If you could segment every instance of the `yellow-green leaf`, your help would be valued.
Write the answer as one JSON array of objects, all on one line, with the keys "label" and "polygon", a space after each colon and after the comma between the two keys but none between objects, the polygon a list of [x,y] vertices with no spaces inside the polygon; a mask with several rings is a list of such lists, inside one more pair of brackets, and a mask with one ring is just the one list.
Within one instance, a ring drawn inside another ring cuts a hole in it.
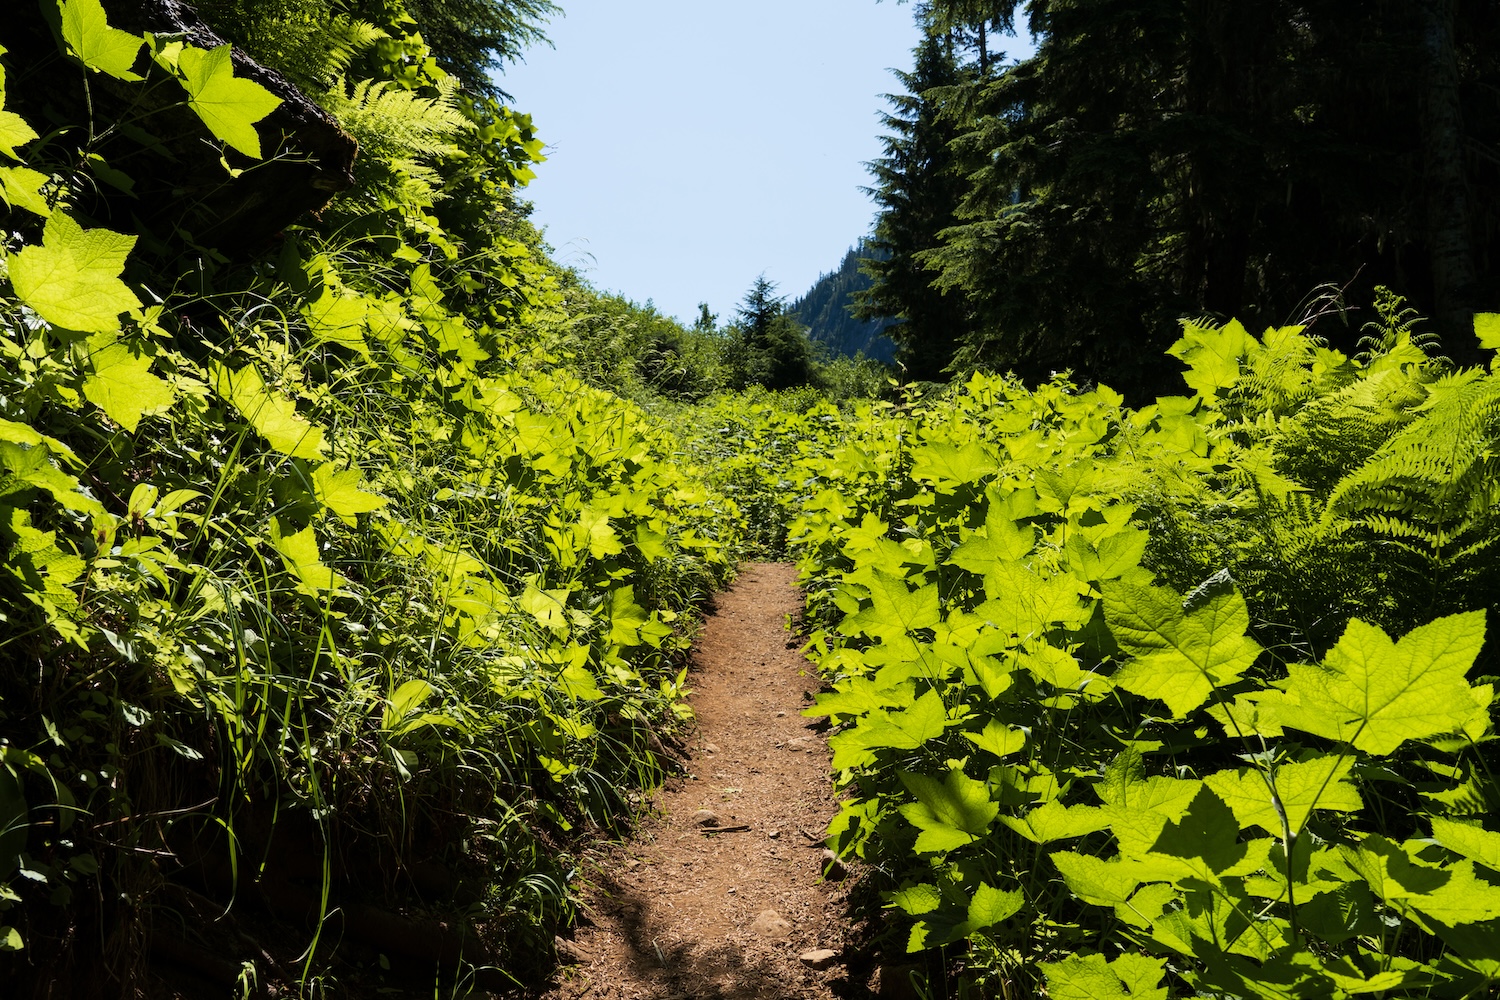
[{"label": "yellow-green leaf", "polygon": [[245,155],[260,159],[262,155],[260,139],[254,126],[282,103],[280,99],[254,81],[234,77],[230,44],[208,50],[189,46],[183,49],[177,62],[185,79],[183,85],[189,96],[189,105],[215,136]]},{"label": "yellow-green leaf", "polygon": [[85,398],[101,408],[113,420],[129,432],[135,432],[142,417],[166,412],[175,401],[170,383],[150,373],[152,359],[141,354],[139,349],[116,339],[115,334],[105,333],[89,339],[89,361],[94,372],[84,381],[82,389]]},{"label": "yellow-green leaf", "polygon": [[33,169],[18,166],[0,169],[0,200],[12,207],[24,209],[44,218],[51,217],[52,210],[42,193],[42,187],[50,180],[49,176]]},{"label": "yellow-green leaf", "polygon": [[270,537],[273,546],[282,557],[287,568],[298,582],[297,591],[316,598],[325,592],[336,592],[349,581],[322,562],[316,537],[313,527],[309,526],[294,534],[284,534],[277,518],[272,518],[270,525]]},{"label": "yellow-green leaf", "polygon": [[1273,707],[1278,723],[1333,740],[1352,743],[1358,750],[1381,755],[1389,754],[1407,740],[1419,740],[1460,730],[1473,715],[1475,702],[1465,676],[1484,644],[1486,612],[1476,611],[1443,618],[1415,629],[1395,643],[1379,628],[1354,618],[1321,666],[1292,664],[1281,698],[1267,697],[1262,704]]},{"label": "yellow-green leaf", "polygon": [[13,112],[0,110],[0,154],[16,160],[20,158],[16,152],[16,147],[21,146],[37,138],[37,134],[21,116]]},{"label": "yellow-green leaf", "polygon": [[1479,313],[1474,316],[1474,331],[1480,343],[1481,348],[1495,350],[1500,349],[1500,313]]},{"label": "yellow-green leaf", "polygon": [[144,42],[142,37],[109,26],[100,0],[63,0],[61,7],[61,30],[64,40],[73,53],[86,67],[126,81],[139,81],[144,78],[133,72],[132,68]]},{"label": "yellow-green leaf", "polygon": [[386,498],[360,491],[361,475],[358,469],[339,469],[332,463],[323,463],[314,470],[312,477],[313,492],[319,503],[347,522],[352,523],[355,515],[379,509],[387,503]]},{"label": "yellow-green leaf", "polygon": [[[1346,780],[1353,762],[1349,757],[1326,756],[1299,763],[1277,765],[1271,777],[1256,769],[1216,772],[1203,780],[1231,809],[1241,826],[1258,826],[1277,837],[1283,835],[1281,816],[1276,804],[1278,799],[1293,836],[1300,832],[1315,808],[1355,813],[1364,807],[1357,789]],[[1270,789],[1273,781],[1276,795],[1274,800]]]},{"label": "yellow-green leaf", "polygon": [[120,314],[141,307],[140,299],[119,279],[136,238],[101,229],[86,230],[61,211],[50,216],[44,229],[42,246],[27,246],[9,260],[10,278],[19,298],[48,322],[62,328],[90,333],[118,331]]},{"label": "yellow-green leaf", "polygon": [[294,458],[317,459],[323,447],[323,429],[313,424],[297,413],[294,402],[271,391],[265,384],[257,368],[251,363],[238,371],[216,364],[212,371],[214,388],[219,395],[234,406],[257,433],[261,435],[274,450]]}]

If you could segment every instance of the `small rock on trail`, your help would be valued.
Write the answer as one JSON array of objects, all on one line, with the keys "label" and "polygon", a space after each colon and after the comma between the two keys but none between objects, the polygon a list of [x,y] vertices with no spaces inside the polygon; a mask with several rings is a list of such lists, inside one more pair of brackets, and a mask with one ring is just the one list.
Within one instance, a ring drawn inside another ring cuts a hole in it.
[{"label": "small rock on trail", "polygon": [[[733,587],[719,596],[694,649],[691,682],[697,725],[689,734],[687,777],[670,780],[654,800],[659,815],[646,821],[632,842],[598,852],[586,880],[589,924],[578,929],[572,948],[589,958],[562,968],[541,1000],[831,1000],[863,993],[841,982],[846,971],[838,960],[848,936],[844,887],[825,878],[820,846],[779,835],[781,831],[822,831],[837,809],[831,793],[827,744],[800,714],[807,689],[818,687],[812,668],[789,639],[784,623],[801,612],[794,567],[783,564],[747,564]],[[732,825],[759,833],[704,835]]]}]

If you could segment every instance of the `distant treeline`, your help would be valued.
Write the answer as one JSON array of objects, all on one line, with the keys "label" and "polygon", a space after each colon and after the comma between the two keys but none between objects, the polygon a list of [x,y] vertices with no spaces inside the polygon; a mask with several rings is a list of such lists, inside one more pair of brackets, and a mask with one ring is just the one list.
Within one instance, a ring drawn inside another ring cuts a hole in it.
[{"label": "distant treeline", "polygon": [[[1007,0],[932,0],[916,7],[925,34],[886,119],[885,155],[872,165],[881,214],[870,246],[874,286],[862,296],[864,316],[896,318],[897,356],[914,378],[977,366],[1042,378],[1059,368],[1141,393],[1173,382],[1159,360],[1185,316],[1271,325],[1326,317],[1315,331],[1337,347],[1352,348],[1368,315],[1350,318],[1344,306],[1368,306],[1378,285],[1393,288],[1432,320],[1445,354],[1471,361],[1470,315],[1500,305],[1500,38],[1500,6],[1438,0],[1404,4],[1267,0],[1218,5],[1172,0]],[[1038,50],[1023,62],[1008,61],[996,44],[1018,26],[1034,33]]]}]

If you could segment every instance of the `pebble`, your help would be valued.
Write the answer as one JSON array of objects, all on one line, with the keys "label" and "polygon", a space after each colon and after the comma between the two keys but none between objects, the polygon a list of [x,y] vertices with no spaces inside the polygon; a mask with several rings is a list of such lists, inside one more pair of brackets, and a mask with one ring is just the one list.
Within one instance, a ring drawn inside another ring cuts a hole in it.
[{"label": "pebble", "polygon": [[834,963],[838,956],[838,952],[828,949],[818,949],[802,953],[799,957],[799,961],[808,966],[815,969],[824,969]]},{"label": "pebble", "polygon": [[712,810],[706,809],[699,809],[693,815],[692,820],[694,824],[701,827],[714,826],[720,825],[719,817],[717,813]]},{"label": "pebble", "polygon": [[779,829],[772,829],[767,832],[767,836],[771,839],[777,839],[780,837],[780,833]]},{"label": "pebble", "polygon": [[751,930],[760,936],[775,939],[784,939],[789,935],[792,929],[791,923],[775,910],[766,910],[759,913],[754,919],[751,925]]}]

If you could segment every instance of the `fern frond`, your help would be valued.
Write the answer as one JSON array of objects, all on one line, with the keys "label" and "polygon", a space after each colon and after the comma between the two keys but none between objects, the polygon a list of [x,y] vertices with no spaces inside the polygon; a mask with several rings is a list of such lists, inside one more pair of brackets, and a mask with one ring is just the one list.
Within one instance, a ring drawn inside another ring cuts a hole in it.
[{"label": "fern frond", "polygon": [[1358,520],[1384,537],[1421,539],[1430,549],[1429,557],[1443,562],[1454,557],[1449,547],[1477,530],[1485,532],[1494,521],[1500,439],[1500,378],[1473,369],[1443,376],[1428,386],[1427,399],[1412,410],[1414,419],[1382,444],[1362,465],[1345,476],[1330,493],[1324,516],[1325,523],[1338,516]]},{"label": "fern frond", "polygon": [[359,144],[360,156],[356,163],[357,188],[347,198],[376,204],[383,209],[426,208],[442,197],[441,163],[464,157],[457,140],[471,125],[456,103],[456,83],[440,87],[436,96],[427,97],[385,81],[362,80],[350,87],[338,76],[322,102]]}]

